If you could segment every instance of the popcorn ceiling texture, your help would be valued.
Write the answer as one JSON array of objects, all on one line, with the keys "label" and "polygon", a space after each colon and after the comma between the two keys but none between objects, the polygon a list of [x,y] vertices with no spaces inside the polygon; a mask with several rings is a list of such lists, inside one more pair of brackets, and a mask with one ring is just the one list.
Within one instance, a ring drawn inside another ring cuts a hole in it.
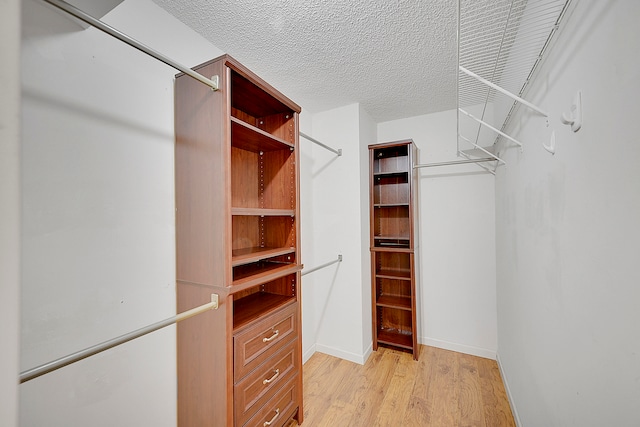
[{"label": "popcorn ceiling texture", "polygon": [[217,46],[237,59],[310,112],[318,112],[358,102],[378,122],[456,108],[456,2],[451,0],[237,0],[152,0],[157,4]]}]

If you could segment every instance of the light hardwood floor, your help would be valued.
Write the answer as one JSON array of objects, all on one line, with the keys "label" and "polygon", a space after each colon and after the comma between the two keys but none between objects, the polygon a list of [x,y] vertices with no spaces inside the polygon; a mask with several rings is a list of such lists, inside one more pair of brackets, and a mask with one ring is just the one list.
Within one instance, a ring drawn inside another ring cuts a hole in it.
[{"label": "light hardwood floor", "polygon": [[339,426],[420,426],[447,427],[451,426],[480,427],[515,426],[505,391],[496,362],[492,360],[421,345],[418,363],[409,354],[382,347],[372,354],[364,366],[320,353],[315,353],[304,366],[304,427]]}]

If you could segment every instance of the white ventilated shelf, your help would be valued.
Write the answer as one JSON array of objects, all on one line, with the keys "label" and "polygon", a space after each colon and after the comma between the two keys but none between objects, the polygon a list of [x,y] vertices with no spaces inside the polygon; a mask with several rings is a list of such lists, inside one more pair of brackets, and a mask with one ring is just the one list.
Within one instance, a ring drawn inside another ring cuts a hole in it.
[{"label": "white ventilated shelf", "polygon": [[544,55],[566,12],[571,0],[459,0],[458,41],[458,155],[470,159],[490,156],[495,159],[492,167],[486,163],[477,165],[494,173],[497,166],[504,163],[493,146],[502,138],[521,147],[525,144],[506,133],[507,126],[515,108],[521,104],[541,115],[546,115],[544,109],[524,99],[525,91]]}]

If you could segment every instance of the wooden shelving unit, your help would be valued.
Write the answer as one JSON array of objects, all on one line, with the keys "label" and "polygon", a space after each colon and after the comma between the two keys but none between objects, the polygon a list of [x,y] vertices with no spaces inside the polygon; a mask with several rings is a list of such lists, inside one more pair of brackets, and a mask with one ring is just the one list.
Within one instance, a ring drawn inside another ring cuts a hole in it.
[{"label": "wooden shelving unit", "polygon": [[418,360],[418,350],[416,316],[416,279],[415,262],[416,246],[415,231],[417,202],[416,193],[417,183],[413,170],[413,160],[416,156],[416,148],[411,140],[370,145],[370,205],[372,280],[373,346],[376,351],[379,345],[386,345],[409,351],[413,354],[414,359]]},{"label": "wooden shelving unit", "polygon": [[205,302],[213,292],[219,295],[219,309],[180,322],[177,329],[178,363],[178,425],[183,427],[264,425],[283,426],[295,418],[300,425],[303,420],[302,398],[300,293],[299,180],[298,123],[299,107],[231,57],[226,55],[193,68],[204,76],[219,76],[220,90],[214,91],[185,75],[176,76],[175,91],[176,149],[175,154],[176,208],[177,298],[179,312]]}]

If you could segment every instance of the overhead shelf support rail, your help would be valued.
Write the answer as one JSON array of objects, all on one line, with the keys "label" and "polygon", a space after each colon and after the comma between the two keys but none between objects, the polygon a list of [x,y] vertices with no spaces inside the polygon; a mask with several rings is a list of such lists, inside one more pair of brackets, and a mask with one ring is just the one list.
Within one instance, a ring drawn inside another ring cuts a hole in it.
[{"label": "overhead shelf support rail", "polygon": [[209,310],[218,308],[219,299],[217,294],[211,294],[211,302],[202,305],[166,319],[152,324],[128,333],[77,352],[62,357],[34,368],[21,372],[20,377],[20,383],[26,382],[56,370],[74,363],[109,349],[181,321]]},{"label": "overhead shelf support rail", "polygon": [[154,58],[172,67],[173,68],[186,74],[210,87],[215,91],[219,89],[219,76],[214,76],[210,79],[198,73],[158,52],[130,37],[100,20],[93,17],[72,5],[61,0],[43,0],[46,2],[92,26],[112,36]]},{"label": "overhead shelf support rail", "polygon": [[299,132],[299,135],[308,140],[340,156],[342,156],[342,149],[335,149],[301,132]]},{"label": "overhead shelf support rail", "polygon": [[310,273],[314,272],[318,270],[339,262],[342,262],[342,256],[340,253],[337,258],[337,259],[334,260],[315,267],[308,270],[303,271],[301,274],[303,276]]}]

